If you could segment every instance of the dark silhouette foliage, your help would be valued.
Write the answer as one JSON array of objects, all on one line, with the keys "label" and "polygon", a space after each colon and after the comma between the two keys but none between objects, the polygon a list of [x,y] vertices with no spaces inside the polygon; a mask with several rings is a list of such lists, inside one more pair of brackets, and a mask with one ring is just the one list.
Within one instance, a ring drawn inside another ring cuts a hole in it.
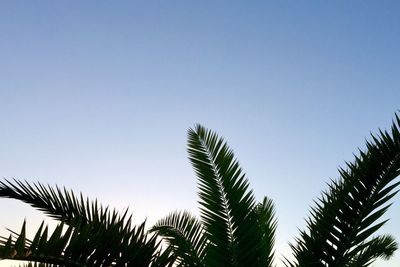
[{"label": "dark silhouette foliage", "polygon": [[[145,222],[132,226],[132,219],[127,212],[119,213],[65,189],[17,180],[5,180],[0,183],[0,197],[16,199],[26,203],[60,222],[52,232],[42,223],[32,240],[26,236],[26,222],[18,233],[10,230],[10,237],[0,237],[0,258],[26,261],[25,266],[144,266],[159,267],[164,266],[243,267],[274,266],[274,241],[277,222],[272,200],[266,197],[261,202],[257,202],[246,177],[233,153],[224,140],[212,131],[199,125],[188,131],[188,154],[198,179],[198,191],[200,211],[200,219],[185,211],[172,213],[159,221],[147,232]],[[400,182],[396,180],[400,173],[400,120],[397,113],[390,132],[382,131],[366,143],[366,151],[360,151],[353,162],[346,163],[347,167],[339,170],[340,176],[337,180],[332,180],[328,188],[316,201],[307,220],[307,226],[292,245],[294,260],[284,259],[286,267],[368,267],[378,258],[389,259],[397,249],[397,243],[391,235],[376,235],[386,221],[381,219],[390,206],[393,196],[397,193]],[[167,244],[163,249],[159,236]]]}]

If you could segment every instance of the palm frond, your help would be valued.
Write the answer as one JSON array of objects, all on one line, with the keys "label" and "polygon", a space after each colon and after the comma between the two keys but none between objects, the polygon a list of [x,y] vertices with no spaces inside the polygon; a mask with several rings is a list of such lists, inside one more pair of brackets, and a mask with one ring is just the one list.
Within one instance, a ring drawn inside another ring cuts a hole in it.
[{"label": "palm frond", "polygon": [[[81,195],[78,199],[72,191],[37,184],[31,185],[14,179],[14,183],[8,181],[0,182],[0,197],[14,198],[30,204],[54,218],[63,222],[57,228],[50,239],[46,239],[48,232],[47,228],[42,232],[40,227],[32,243],[42,244],[35,248],[38,252],[31,255],[27,260],[31,260],[32,255],[41,255],[43,258],[34,258],[38,262],[53,264],[66,263],[71,264],[71,259],[81,264],[83,260],[83,266],[108,266],[128,264],[137,264],[141,266],[167,266],[173,262],[172,258],[162,251],[156,235],[149,235],[145,228],[145,222],[137,226],[132,226],[132,216],[128,216],[128,210],[121,214],[115,210],[111,211],[107,208],[103,208],[97,201],[92,202]],[[14,245],[22,249],[21,240],[25,240],[25,232],[17,234],[18,238]],[[67,224],[70,237],[62,237],[63,224]],[[7,251],[8,247],[3,241],[0,248]],[[66,241],[63,243],[52,244],[58,239]],[[53,261],[40,261],[49,258]]]},{"label": "palm frond", "polygon": [[28,240],[26,237],[26,224],[24,221],[20,234],[19,233],[15,239],[11,234],[9,238],[0,238],[0,258],[3,259],[28,261],[39,262],[45,264],[57,264],[75,266],[85,266],[84,264],[62,256],[60,249],[66,246],[74,228],[70,226],[64,234],[62,234],[64,226],[62,222],[58,225],[50,236],[48,234],[48,228],[42,223],[37,232],[33,241]]},{"label": "palm frond", "polygon": [[256,224],[253,211],[256,205],[255,198],[249,187],[248,181],[234,156],[233,152],[224,141],[223,138],[219,138],[217,134],[198,125],[193,129],[188,130],[188,148],[189,158],[198,177],[201,219],[206,231],[207,238],[210,242],[207,259],[207,266],[266,266],[268,259],[264,253],[260,254],[258,249],[263,241],[260,227]]},{"label": "palm frond", "polygon": [[176,258],[178,266],[205,266],[204,260],[206,255],[207,241],[202,224],[193,216],[188,212],[174,212],[157,222],[150,231],[155,232],[162,237],[168,242],[169,248]]},{"label": "palm frond", "polygon": [[257,222],[256,223],[260,228],[261,238],[262,236],[262,242],[260,242],[261,246],[258,247],[259,253],[265,255],[267,258],[266,263],[267,261],[267,266],[272,266],[274,259],[274,254],[275,234],[277,225],[277,221],[275,215],[275,208],[272,200],[266,197],[264,197],[263,201],[257,204],[254,210],[256,217]]},{"label": "palm frond", "polygon": [[400,183],[393,180],[400,175],[400,134],[399,130],[400,122],[398,115],[393,123],[391,133],[381,131],[378,137],[372,136],[373,142],[367,142],[367,151],[357,156],[354,163],[347,163],[347,169],[340,169],[340,179],[331,182],[329,190],[323,193],[321,197],[315,202],[316,206],[312,210],[311,215],[307,222],[308,231],[302,231],[295,245],[292,245],[296,259],[296,263],[288,263],[288,266],[305,266],[309,267],[316,266],[345,266],[367,248],[361,244],[373,245],[377,242],[368,242],[369,238],[386,222],[379,220],[389,207],[391,198],[397,193],[396,189]]},{"label": "palm frond", "polygon": [[348,267],[365,267],[370,265],[375,259],[380,258],[387,260],[391,258],[396,250],[398,249],[398,245],[392,236],[388,235],[378,236],[373,238],[364,244],[360,245],[363,247],[347,266]]},{"label": "palm frond", "polygon": [[78,198],[74,193],[74,192],[65,188],[62,189],[57,186],[54,188],[48,185],[46,186],[40,183],[35,183],[31,184],[26,181],[22,181],[14,179],[13,181],[5,180],[0,182],[0,197],[16,199],[26,203],[55,219],[60,220],[68,224],[73,224],[78,218],[81,224],[85,224],[87,222],[98,222],[98,223],[111,225],[126,218],[127,210],[121,217],[117,211],[104,207],[97,202],[97,200],[91,201],[83,196],[81,193]]},{"label": "palm frond", "polygon": [[[83,225],[77,224],[73,226],[66,226],[62,223],[58,224],[53,232],[49,234],[49,229],[42,224],[37,231],[33,240],[29,240],[25,234],[25,222],[19,234],[13,234],[16,238],[11,237],[0,239],[0,258],[5,259],[29,261],[39,264],[70,266],[123,266],[127,265],[144,266],[168,266],[168,262],[172,267],[172,257],[167,257],[163,256],[160,247],[155,235],[149,237],[146,232],[144,223],[135,228],[131,229],[126,228],[121,232],[121,225],[105,226],[101,227],[97,224],[93,223],[87,223]],[[163,257],[164,261],[162,265],[157,265]]]}]

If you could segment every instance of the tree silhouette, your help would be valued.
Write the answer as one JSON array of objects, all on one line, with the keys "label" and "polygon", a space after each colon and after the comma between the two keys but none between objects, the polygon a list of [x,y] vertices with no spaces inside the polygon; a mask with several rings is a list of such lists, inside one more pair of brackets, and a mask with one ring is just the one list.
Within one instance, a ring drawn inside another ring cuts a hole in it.
[{"label": "tree silhouette", "polygon": [[[45,266],[198,266],[210,267],[219,266],[227,267],[274,266],[274,244],[276,221],[273,202],[267,197],[257,203],[248,181],[233,153],[224,140],[212,131],[198,125],[188,131],[188,149],[189,157],[198,178],[198,187],[200,219],[185,211],[172,213],[159,221],[147,232],[145,224],[133,225],[127,210],[121,214],[67,190],[17,180],[0,182],[0,197],[16,199],[27,203],[60,222],[52,233],[42,224],[31,241],[25,233],[25,221],[20,233],[12,232],[10,237],[2,237],[0,241],[0,258],[26,261]],[[397,113],[390,132],[382,131],[366,143],[366,151],[360,151],[354,162],[347,164],[346,168],[339,169],[340,177],[329,184],[329,188],[316,200],[310,216],[307,220],[307,227],[291,245],[295,260],[284,259],[284,264],[288,267],[368,267],[378,258],[389,259],[398,247],[392,235],[374,235],[387,221],[380,219],[390,206],[390,201],[397,192],[400,182],[394,180],[400,175],[400,120]],[[163,250],[157,237],[162,237],[167,245]]]}]

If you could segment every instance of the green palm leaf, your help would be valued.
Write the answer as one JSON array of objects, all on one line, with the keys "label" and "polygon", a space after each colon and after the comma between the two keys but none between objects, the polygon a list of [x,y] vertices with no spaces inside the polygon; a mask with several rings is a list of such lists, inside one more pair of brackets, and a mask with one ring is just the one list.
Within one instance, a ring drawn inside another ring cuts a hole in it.
[{"label": "green palm leaf", "polygon": [[[71,191],[55,189],[38,184],[31,185],[27,183],[14,180],[15,184],[8,181],[0,183],[0,196],[18,199],[30,204],[62,222],[54,231],[48,239],[48,228],[43,229],[43,225],[39,228],[35,237],[31,242],[25,238],[25,225],[20,234],[14,233],[17,237],[15,242],[10,239],[5,239],[0,243],[1,259],[7,259],[24,260],[50,264],[58,264],[66,266],[148,266],[156,267],[161,266],[171,266],[173,261],[167,252],[162,252],[156,235],[149,235],[145,229],[145,222],[137,226],[132,226],[132,217],[127,215],[127,211],[121,214],[116,211],[111,211],[107,208],[103,208],[96,201],[92,202],[82,197],[78,199]],[[64,223],[68,225],[64,231]],[[23,252],[31,251],[27,254]]]},{"label": "green palm leaf", "polygon": [[387,260],[391,258],[398,247],[396,242],[392,236],[388,235],[380,236],[373,238],[364,244],[361,245],[362,249],[352,260],[348,265],[348,267],[365,267],[370,265],[375,259],[380,258]]},{"label": "green palm leaf", "polygon": [[43,229],[43,223],[40,227],[32,241],[28,240],[25,236],[25,222],[20,233],[14,241],[12,237],[0,241],[0,259],[21,260],[49,264],[54,264],[64,266],[172,266],[172,262],[170,257],[165,257],[158,248],[158,243],[156,236],[148,237],[145,230],[145,225],[143,224],[133,231],[126,231],[122,237],[117,225],[112,227],[100,227],[96,224],[90,223],[84,225],[70,226],[65,227],[63,223],[59,224],[49,236],[47,227]]},{"label": "green palm leaf", "polygon": [[205,236],[203,227],[197,219],[188,212],[174,212],[160,220],[152,227],[151,231],[157,232],[157,234],[163,237],[168,243],[170,251],[172,252],[177,259],[176,263],[179,266],[205,266],[205,258],[208,244]]},{"label": "green palm leaf", "polygon": [[62,223],[58,225],[50,236],[48,236],[48,227],[44,228],[42,223],[37,232],[33,241],[31,241],[26,238],[25,231],[26,223],[24,222],[21,231],[14,240],[12,234],[8,239],[4,238],[1,238],[0,243],[0,259],[6,259],[41,262],[47,264],[57,264],[73,266],[85,266],[84,262],[75,261],[71,258],[64,257],[62,254],[63,248],[67,246],[68,241],[72,234],[75,228],[71,226],[67,228],[67,229],[63,235],[64,226]]},{"label": "green palm leaf", "polygon": [[[206,231],[207,238],[210,242],[207,252],[207,266],[269,266],[271,262],[271,251],[261,251],[263,247],[267,248],[263,232],[266,227],[260,227],[257,223],[259,219],[254,211],[256,207],[254,195],[249,188],[249,184],[234,155],[222,138],[215,133],[197,124],[194,130],[189,128],[188,137],[188,151],[191,162],[198,177],[199,199],[201,219]],[[275,232],[269,228],[270,233]]]},{"label": "green palm leaf", "polygon": [[68,224],[73,224],[75,220],[79,219],[80,223],[83,224],[87,222],[96,222],[104,224],[112,224],[118,221],[124,220],[127,214],[127,210],[121,217],[117,211],[112,211],[98,204],[97,200],[91,201],[83,196],[82,194],[78,197],[71,191],[65,188],[60,189],[57,185],[55,189],[50,186],[46,186],[40,183],[34,183],[32,184],[14,179],[12,183],[10,180],[0,181],[0,197],[16,199],[26,203],[57,220],[61,220]]},{"label": "green palm leaf", "polygon": [[[400,175],[400,134],[399,129],[400,121],[398,115],[393,123],[391,134],[382,131],[378,137],[372,136],[374,142],[367,142],[367,151],[359,154],[354,163],[348,163],[348,169],[340,169],[341,179],[331,182],[329,190],[323,193],[312,210],[311,217],[307,220],[308,231],[301,231],[300,236],[297,240],[297,244],[292,245],[296,259],[296,263],[286,263],[290,266],[317,266],[342,267],[352,263],[361,261],[364,263],[356,266],[368,266],[379,254],[366,253],[379,244],[387,242],[388,239],[369,239],[386,221],[379,220],[389,207],[391,198],[397,193],[396,188],[400,183],[393,180]],[[367,261],[363,260],[366,254],[373,255]]]}]

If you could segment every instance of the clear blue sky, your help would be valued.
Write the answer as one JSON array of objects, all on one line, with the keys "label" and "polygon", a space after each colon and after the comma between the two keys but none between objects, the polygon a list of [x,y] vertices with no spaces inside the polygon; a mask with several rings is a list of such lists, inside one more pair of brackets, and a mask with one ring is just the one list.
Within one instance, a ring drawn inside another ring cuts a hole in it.
[{"label": "clear blue sky", "polygon": [[[196,123],[201,123],[225,136],[246,171],[258,198],[267,195],[275,200],[279,222],[277,237],[277,253],[287,255],[289,241],[293,241],[308,214],[309,207],[329,180],[338,176],[336,169],[352,156],[370,133],[389,126],[396,110],[400,109],[400,5],[398,1],[51,1],[11,1],[2,1],[0,11],[0,124],[0,175],[65,186],[118,208],[130,206],[139,221],[147,217],[150,223],[176,209],[186,209],[197,213],[196,179],[186,155],[186,130]],[[18,229],[25,217],[34,226],[44,218],[41,214],[16,201],[0,200],[1,228]],[[400,240],[400,197],[386,215],[392,219],[382,231],[392,233]],[[395,267],[400,263],[400,251],[390,263],[376,263],[380,267]]]}]

